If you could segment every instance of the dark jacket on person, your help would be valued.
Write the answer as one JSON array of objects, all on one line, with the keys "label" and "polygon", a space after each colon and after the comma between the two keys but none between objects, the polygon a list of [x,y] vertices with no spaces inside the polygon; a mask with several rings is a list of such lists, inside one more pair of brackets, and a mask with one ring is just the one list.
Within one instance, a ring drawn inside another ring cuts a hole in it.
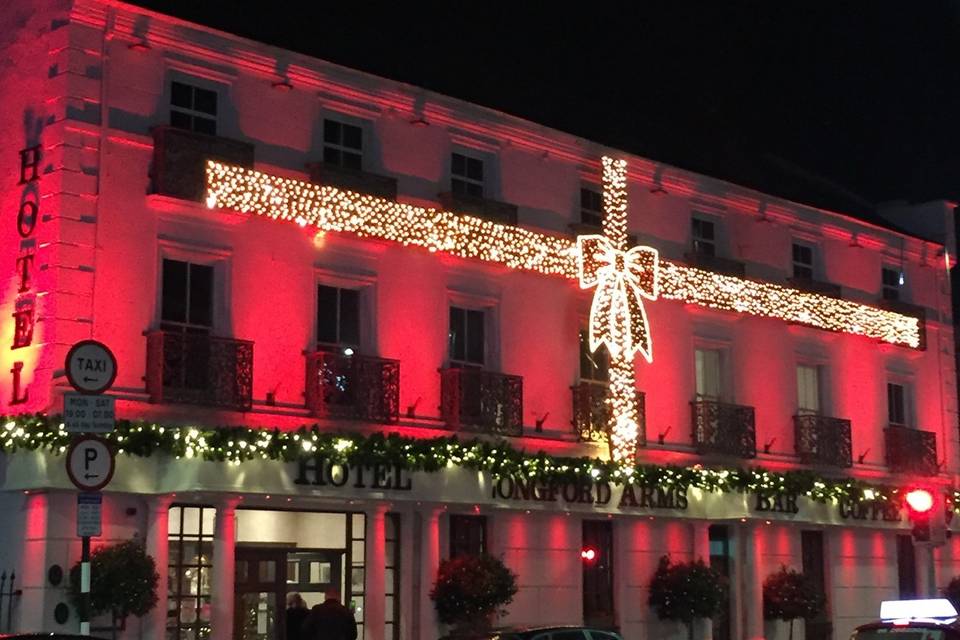
[{"label": "dark jacket on person", "polygon": [[300,640],[356,640],[358,635],[357,626],[353,613],[346,607],[336,600],[328,599],[322,604],[314,605],[301,628]]},{"label": "dark jacket on person", "polygon": [[307,640],[303,634],[303,624],[311,611],[304,606],[300,607],[291,607],[286,610],[286,640]]}]

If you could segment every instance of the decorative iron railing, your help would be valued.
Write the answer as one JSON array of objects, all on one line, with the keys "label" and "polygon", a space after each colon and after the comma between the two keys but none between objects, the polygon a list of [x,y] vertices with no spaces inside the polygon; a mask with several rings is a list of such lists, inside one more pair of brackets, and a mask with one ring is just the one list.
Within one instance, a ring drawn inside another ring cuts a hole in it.
[{"label": "decorative iron railing", "polygon": [[804,464],[813,465],[826,465],[840,467],[852,467],[851,424],[849,420],[812,414],[794,415],[795,439],[795,450],[797,455]]},{"label": "decorative iron railing", "polygon": [[321,350],[305,354],[306,360],[306,405],[313,415],[321,417],[356,419],[382,423],[395,423],[399,418],[399,361],[354,354],[349,356],[339,352]]},{"label": "decorative iron railing", "polygon": [[203,201],[206,189],[206,160],[217,160],[250,168],[254,166],[254,145],[246,142],[198,133],[170,126],[160,126],[153,129],[154,149],[152,166],[150,172],[152,193],[188,200]]},{"label": "decorative iron railing", "polygon": [[935,433],[902,426],[890,425],[885,430],[886,459],[887,465],[892,472],[930,476],[936,476],[939,470]]},{"label": "decorative iron railing", "polygon": [[354,170],[323,162],[307,163],[312,183],[335,186],[342,189],[375,196],[390,200],[397,200],[398,183],[396,178],[359,170]]},{"label": "decorative iron railing", "polygon": [[253,342],[213,336],[205,332],[188,332],[156,330],[147,333],[147,370],[145,379],[150,401],[156,403],[185,403],[245,411],[252,407]]},{"label": "decorative iron railing", "polygon": [[441,370],[441,415],[449,428],[457,430],[472,430],[500,435],[521,436],[522,432],[523,403],[522,398],[522,377],[469,368],[450,368]]},{"label": "decorative iron railing", "polygon": [[755,412],[753,407],[734,405],[712,400],[697,400],[692,403],[692,429],[693,443],[698,452],[703,455],[715,454],[743,458],[752,458],[756,456]]},{"label": "decorative iron railing", "polygon": [[736,276],[741,278],[745,276],[745,263],[731,259],[702,252],[693,251],[685,254],[685,259],[689,266],[699,269],[727,275]]},{"label": "decorative iron railing", "polygon": [[788,280],[790,286],[799,290],[835,298],[842,298],[842,286],[830,282],[806,278],[793,277]]},{"label": "decorative iron railing", "polygon": [[439,195],[442,206],[449,211],[463,213],[505,224],[514,225],[518,224],[518,206],[486,198],[470,196],[451,192],[446,192]]},{"label": "decorative iron railing", "polygon": [[[607,385],[598,382],[582,381],[578,384],[571,387],[573,406],[573,424],[575,433],[580,441],[600,442],[604,443],[608,442],[608,420],[609,410],[606,402],[607,394]],[[638,446],[646,446],[645,403],[645,393],[637,392],[637,405],[639,421]]]}]

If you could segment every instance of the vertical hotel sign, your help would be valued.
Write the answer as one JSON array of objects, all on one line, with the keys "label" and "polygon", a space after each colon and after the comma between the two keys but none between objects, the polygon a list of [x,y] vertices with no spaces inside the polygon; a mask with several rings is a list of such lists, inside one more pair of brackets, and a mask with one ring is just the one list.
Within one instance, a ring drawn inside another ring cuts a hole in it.
[{"label": "vertical hotel sign", "polygon": [[32,345],[36,315],[36,297],[33,284],[35,258],[37,247],[36,230],[39,219],[40,190],[39,185],[39,166],[42,147],[38,144],[19,151],[20,173],[18,185],[23,186],[16,223],[19,242],[14,265],[17,289],[13,315],[14,323],[14,333],[11,348],[14,353],[13,364],[10,371],[12,392],[9,405],[25,404],[28,400],[28,391],[23,380],[24,360],[17,357],[16,351]]}]

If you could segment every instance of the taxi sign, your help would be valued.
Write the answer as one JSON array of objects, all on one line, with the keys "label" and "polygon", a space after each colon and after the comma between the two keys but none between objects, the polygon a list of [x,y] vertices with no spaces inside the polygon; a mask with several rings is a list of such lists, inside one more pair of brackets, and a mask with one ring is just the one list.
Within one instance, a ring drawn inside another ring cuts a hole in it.
[{"label": "taxi sign", "polygon": [[906,600],[882,601],[880,609],[880,618],[884,621],[918,619],[941,619],[958,617],[958,612],[948,599],[918,599],[916,600]]}]

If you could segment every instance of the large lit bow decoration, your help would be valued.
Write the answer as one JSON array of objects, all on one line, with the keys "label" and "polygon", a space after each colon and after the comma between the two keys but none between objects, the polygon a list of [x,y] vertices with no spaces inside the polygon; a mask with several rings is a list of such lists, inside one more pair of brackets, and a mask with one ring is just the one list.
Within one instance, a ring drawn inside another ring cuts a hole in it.
[{"label": "large lit bow decoration", "polygon": [[652,362],[652,344],[647,316],[642,299],[656,300],[658,296],[658,277],[659,259],[657,250],[649,247],[634,247],[625,251],[617,249],[608,237],[601,235],[586,235],[577,237],[580,288],[597,287],[592,301],[589,325],[589,344],[591,351],[596,351],[604,343],[614,359],[622,353],[624,358],[631,358],[639,351],[648,362]]}]

